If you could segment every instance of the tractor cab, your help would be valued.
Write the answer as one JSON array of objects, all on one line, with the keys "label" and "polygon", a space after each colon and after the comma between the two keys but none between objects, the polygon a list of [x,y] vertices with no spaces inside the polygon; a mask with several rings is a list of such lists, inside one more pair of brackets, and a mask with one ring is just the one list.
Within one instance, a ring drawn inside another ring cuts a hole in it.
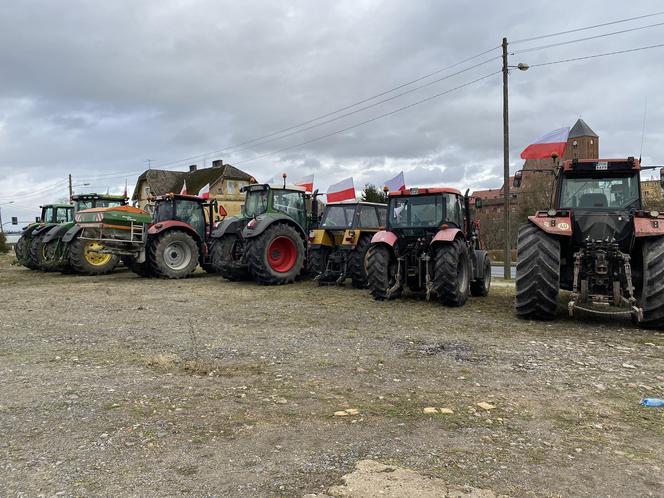
[{"label": "tractor cab", "polygon": [[122,206],[127,204],[127,198],[123,195],[114,195],[90,193],[88,194],[81,194],[73,195],[71,199],[74,203],[74,210],[77,212],[87,209],[98,208],[115,207]]},{"label": "tractor cab", "polygon": [[255,218],[261,215],[269,212],[282,213],[296,221],[300,226],[305,227],[307,224],[307,216],[306,201],[307,195],[305,189],[295,186],[271,186],[267,184],[256,184],[243,187],[241,191],[246,193],[245,202],[242,212],[242,217],[247,218]]},{"label": "tractor cab", "polygon": [[210,233],[214,225],[219,219],[220,216],[225,216],[225,210],[219,206],[216,200],[209,201],[197,196],[177,194],[170,193],[163,196],[159,196],[154,199],[154,203],[153,223],[156,224],[174,221],[184,223],[193,229],[201,240],[205,240]]},{"label": "tractor cab", "polygon": [[57,224],[65,222],[73,221],[73,217],[74,215],[72,206],[68,204],[53,204],[41,206],[41,222],[47,224]]}]

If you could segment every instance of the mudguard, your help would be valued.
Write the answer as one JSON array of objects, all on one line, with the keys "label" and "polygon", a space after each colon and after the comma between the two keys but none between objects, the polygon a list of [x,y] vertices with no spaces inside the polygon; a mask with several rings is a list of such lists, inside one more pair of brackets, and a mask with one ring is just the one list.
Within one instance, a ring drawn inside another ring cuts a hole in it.
[{"label": "mudguard", "polygon": [[67,231],[62,238],[63,243],[67,243],[71,242],[82,229],[83,228],[77,225],[75,225],[68,230]]},{"label": "mudguard", "polygon": [[371,242],[373,244],[383,243],[391,247],[395,245],[398,239],[397,235],[389,231],[383,230],[378,232],[372,237]]},{"label": "mudguard", "polygon": [[249,220],[245,218],[235,217],[226,218],[216,227],[212,230],[211,235],[212,238],[219,238],[227,233],[232,234],[240,233],[243,229],[246,224]]},{"label": "mudguard", "polygon": [[167,220],[169,221],[159,222],[154,224],[149,227],[148,232],[148,236],[153,236],[157,235],[166,230],[175,228],[182,230],[193,236],[195,240],[200,241],[200,235],[188,224],[180,221],[174,220]]},{"label": "mudguard", "polygon": [[482,272],[483,272],[484,262],[485,258],[489,258],[488,252],[484,250],[471,250],[471,261],[473,266],[473,270],[472,274],[474,280],[479,279],[483,277]]},{"label": "mudguard", "polygon": [[289,216],[275,213],[265,213],[249,221],[242,231],[243,238],[253,238],[263,233],[271,225],[276,222],[283,221],[295,227],[305,240],[307,239],[307,235],[302,227]]},{"label": "mudguard", "polygon": [[51,228],[44,237],[43,240],[44,243],[47,243],[59,237],[61,237],[73,226],[69,224],[63,225],[57,225]]},{"label": "mudguard", "polygon": [[438,242],[452,242],[462,231],[458,228],[445,228],[447,229],[442,229],[438,231],[432,240],[432,244]]},{"label": "mudguard", "polygon": [[572,236],[572,224],[570,216],[556,216],[552,217],[546,216],[535,215],[528,217],[529,221],[536,225],[539,228],[548,233],[555,235]]},{"label": "mudguard", "polygon": [[37,236],[47,232],[48,231],[52,228],[58,225],[48,224],[43,224],[33,229],[32,234],[33,236]]},{"label": "mudguard", "polygon": [[640,217],[634,217],[634,233],[635,237],[661,236],[664,235],[664,215],[661,215],[656,218]]}]

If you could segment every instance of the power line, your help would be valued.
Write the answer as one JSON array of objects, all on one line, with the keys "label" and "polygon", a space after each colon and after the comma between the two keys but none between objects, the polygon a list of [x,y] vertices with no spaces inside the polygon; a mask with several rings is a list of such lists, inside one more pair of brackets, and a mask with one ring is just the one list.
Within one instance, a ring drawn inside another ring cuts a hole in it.
[{"label": "power line", "polygon": [[35,196],[49,191],[58,189],[62,188],[67,185],[67,180],[63,180],[51,185],[37,190],[33,190],[16,193],[9,197],[3,197],[2,200],[9,199],[26,198],[30,198]]},{"label": "power line", "polygon": [[476,79],[431,96],[421,100],[394,110],[374,117],[364,121],[344,128],[297,144],[272,151],[268,153],[259,155],[255,157],[235,162],[234,164],[240,164],[249,162],[309,144],[344,132],[367,124],[408,109],[437,98],[491,77],[503,71],[496,71],[488,74]]},{"label": "power line", "polygon": [[530,68],[535,67],[551,65],[569,62],[584,60],[608,56],[614,55],[634,52],[651,49],[655,48],[664,47],[664,43],[659,44],[623,50],[610,52],[591,55],[587,56],[564,59],[560,60],[541,63],[533,64],[528,65]]},{"label": "power line", "polygon": [[523,43],[551,37],[559,36],[587,30],[631,21],[651,17],[658,16],[664,14],[664,11],[628,18],[612,21],[594,25],[578,28],[542,35],[511,41],[510,44]]},{"label": "power line", "polygon": [[572,44],[619,34],[636,31],[653,27],[664,26],[664,22],[658,23],[643,26],[596,35],[567,41],[544,45],[528,48],[514,52],[511,55],[526,53],[539,50]]}]

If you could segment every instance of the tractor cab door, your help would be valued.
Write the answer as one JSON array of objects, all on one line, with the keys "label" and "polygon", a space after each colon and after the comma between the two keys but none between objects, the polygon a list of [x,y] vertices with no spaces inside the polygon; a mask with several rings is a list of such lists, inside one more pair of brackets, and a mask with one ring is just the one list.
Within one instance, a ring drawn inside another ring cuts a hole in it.
[{"label": "tractor cab door", "polygon": [[66,207],[57,207],[55,215],[55,222],[59,224],[62,223],[70,222],[74,221],[73,216],[73,209]]},{"label": "tractor cab door", "polygon": [[272,205],[274,210],[286,214],[295,220],[303,228],[307,226],[306,214],[305,193],[300,191],[278,190],[272,190]]},{"label": "tractor cab door", "polygon": [[52,206],[44,206],[46,207],[42,207],[41,222],[44,223],[51,223],[55,216],[54,209]]},{"label": "tractor cab door", "polygon": [[[385,220],[385,210],[383,209],[381,213],[380,208],[372,205],[358,205],[356,216],[357,220],[355,227],[365,229],[377,229],[381,226],[384,226]],[[380,214],[381,215],[382,213],[382,223]]]},{"label": "tractor cab door", "polygon": [[174,204],[175,211],[173,219],[180,221],[189,225],[193,228],[202,240],[205,240],[206,219],[203,204],[195,201],[178,199]]}]

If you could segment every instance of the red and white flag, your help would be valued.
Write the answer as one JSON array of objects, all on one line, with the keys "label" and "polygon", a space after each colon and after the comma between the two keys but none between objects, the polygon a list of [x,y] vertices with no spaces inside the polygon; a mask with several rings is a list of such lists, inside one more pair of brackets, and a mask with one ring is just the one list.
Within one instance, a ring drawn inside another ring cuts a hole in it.
[{"label": "red and white flag", "polygon": [[314,179],[314,175],[312,174],[302,178],[302,179],[295,183],[296,186],[300,186],[305,188],[307,193],[308,192],[313,192]]},{"label": "red and white flag", "polygon": [[522,151],[520,157],[523,159],[539,159],[550,158],[554,154],[560,157],[563,156],[567,143],[569,132],[569,127],[566,127],[554,130],[538,138],[535,142],[531,144]]},{"label": "red and white flag", "polygon": [[198,194],[198,197],[200,197],[204,199],[209,199],[210,197],[210,185],[209,183],[202,187]]},{"label": "red and white flag", "polygon": [[327,202],[337,202],[345,200],[355,199],[356,195],[352,176],[328,187],[327,196]]},{"label": "red and white flag", "polygon": [[186,181],[187,180],[183,181],[183,185],[181,191],[180,190],[180,195],[187,195],[187,192]]},{"label": "red and white flag", "polygon": [[389,189],[390,192],[396,191],[400,191],[405,190],[405,183],[403,171],[402,171],[393,178],[385,182],[385,186]]}]

